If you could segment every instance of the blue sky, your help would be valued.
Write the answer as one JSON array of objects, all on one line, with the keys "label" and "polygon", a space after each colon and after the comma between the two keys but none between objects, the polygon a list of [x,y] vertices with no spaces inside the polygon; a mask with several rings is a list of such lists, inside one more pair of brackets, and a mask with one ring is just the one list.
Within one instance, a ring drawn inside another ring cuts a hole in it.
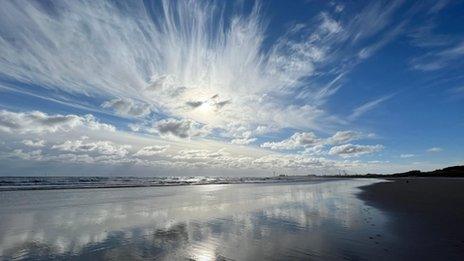
[{"label": "blue sky", "polygon": [[287,174],[379,173],[388,173],[413,169],[427,170],[463,163],[464,91],[463,61],[464,53],[464,3],[460,1],[352,1],[262,1],[132,1],[128,3],[113,1],[4,1],[0,14],[0,175],[270,175],[274,171]]}]

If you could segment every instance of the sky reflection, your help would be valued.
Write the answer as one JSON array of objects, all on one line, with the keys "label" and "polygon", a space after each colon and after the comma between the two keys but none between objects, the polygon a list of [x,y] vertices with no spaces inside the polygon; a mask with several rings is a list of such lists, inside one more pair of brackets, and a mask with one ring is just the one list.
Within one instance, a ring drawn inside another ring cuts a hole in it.
[{"label": "sky reflection", "polygon": [[377,182],[373,180],[341,180],[323,182],[292,184],[259,184],[191,186],[158,188],[136,188],[91,190],[27,191],[1,192],[0,219],[0,257],[7,259],[47,259],[53,257],[63,258],[128,259],[148,259],[155,258],[168,260],[189,258],[199,260],[233,259],[237,260],[305,258],[326,259],[380,257],[394,245],[385,246],[386,242],[394,241],[391,235],[385,232],[386,217],[380,212],[366,205],[355,196],[358,186]]}]

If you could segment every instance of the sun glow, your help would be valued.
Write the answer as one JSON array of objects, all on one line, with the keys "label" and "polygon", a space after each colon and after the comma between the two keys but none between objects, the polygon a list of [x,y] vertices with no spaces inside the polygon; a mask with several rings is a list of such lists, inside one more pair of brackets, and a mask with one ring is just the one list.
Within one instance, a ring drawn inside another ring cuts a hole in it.
[{"label": "sun glow", "polygon": [[209,103],[211,102],[206,102],[202,104],[202,105],[197,108],[198,112],[204,114],[208,114],[213,113],[214,109],[212,105],[212,104]]},{"label": "sun glow", "polygon": [[204,103],[195,109],[191,111],[191,117],[195,120],[204,123],[209,123],[218,115],[216,115],[214,106],[209,102],[204,102]]}]

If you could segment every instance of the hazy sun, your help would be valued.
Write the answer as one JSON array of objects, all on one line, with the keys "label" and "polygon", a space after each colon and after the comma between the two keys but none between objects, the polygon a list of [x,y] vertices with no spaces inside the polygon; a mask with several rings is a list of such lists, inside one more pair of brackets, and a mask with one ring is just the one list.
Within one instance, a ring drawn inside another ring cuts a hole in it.
[{"label": "hazy sun", "polygon": [[210,103],[211,102],[204,102],[202,105],[197,108],[198,113],[205,114],[210,114],[214,112],[213,107]]}]

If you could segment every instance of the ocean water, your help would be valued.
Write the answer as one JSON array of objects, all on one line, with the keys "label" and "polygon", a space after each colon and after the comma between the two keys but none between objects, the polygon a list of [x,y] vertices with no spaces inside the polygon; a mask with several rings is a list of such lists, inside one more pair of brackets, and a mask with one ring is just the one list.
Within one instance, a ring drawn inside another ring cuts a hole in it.
[{"label": "ocean water", "polygon": [[304,182],[252,184],[217,184],[194,186],[143,187],[126,188],[0,191],[0,260],[37,260],[60,259],[89,260],[189,260],[343,260],[366,260],[394,258],[396,253],[395,237],[386,230],[387,216],[379,210],[368,206],[356,197],[360,186],[371,184],[379,181],[374,179],[319,180]]},{"label": "ocean water", "polygon": [[293,182],[314,181],[326,178],[311,176],[287,176],[265,177],[203,177],[199,176],[189,177],[71,177],[60,176],[55,177],[51,176],[39,177],[20,177],[16,176],[10,177],[0,177],[0,191],[22,190],[65,189],[88,188],[106,188],[129,187],[171,186],[182,185],[228,184],[259,183]]},{"label": "ocean water", "polygon": [[0,177],[0,191],[19,190],[62,189],[89,188],[129,187],[163,186],[175,185],[184,185],[207,184],[222,183],[227,181],[234,182],[239,182],[240,178],[206,177],[62,177],[56,176],[58,177]]}]

